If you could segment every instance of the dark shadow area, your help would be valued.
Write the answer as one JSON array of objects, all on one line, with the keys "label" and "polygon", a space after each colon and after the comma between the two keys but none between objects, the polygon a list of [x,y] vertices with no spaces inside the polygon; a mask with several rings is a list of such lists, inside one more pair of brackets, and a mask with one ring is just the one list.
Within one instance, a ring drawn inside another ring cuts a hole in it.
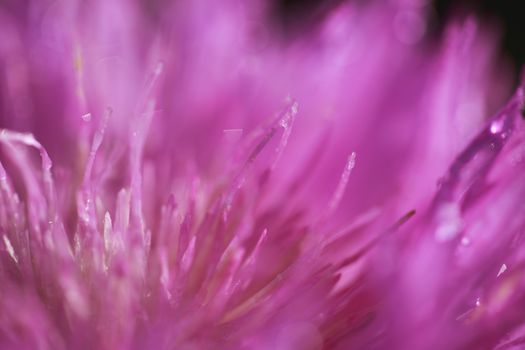
[{"label": "dark shadow area", "polygon": [[[506,55],[510,56],[518,70],[525,64],[525,1],[521,0],[435,0],[433,4],[436,15],[436,23],[430,23],[430,27],[438,36],[444,24],[453,15],[460,13],[474,13],[489,21],[494,21],[500,25],[503,32],[502,45],[501,49]],[[277,24],[282,28],[285,35],[291,37],[315,24],[319,20],[334,6],[340,3],[344,0],[277,0],[274,8]]]},{"label": "dark shadow area", "polygon": [[498,1],[490,0],[436,0],[434,4],[440,23],[445,22],[450,15],[459,11],[473,11],[488,20],[495,21],[500,25],[503,31],[502,50],[511,57],[519,70],[525,63],[525,2],[522,0],[502,0]]}]

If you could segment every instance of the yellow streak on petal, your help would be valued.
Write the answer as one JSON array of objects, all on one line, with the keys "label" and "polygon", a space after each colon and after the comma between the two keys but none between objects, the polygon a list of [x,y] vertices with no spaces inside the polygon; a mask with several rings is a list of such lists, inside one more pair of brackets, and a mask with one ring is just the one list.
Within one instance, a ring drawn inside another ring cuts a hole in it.
[{"label": "yellow streak on petal", "polygon": [[239,305],[226,313],[218,323],[221,324],[229,322],[237,318],[242,316],[247,313],[258,305],[260,301],[272,291],[282,279],[282,274],[278,274],[275,278],[253,295],[244,302]]}]

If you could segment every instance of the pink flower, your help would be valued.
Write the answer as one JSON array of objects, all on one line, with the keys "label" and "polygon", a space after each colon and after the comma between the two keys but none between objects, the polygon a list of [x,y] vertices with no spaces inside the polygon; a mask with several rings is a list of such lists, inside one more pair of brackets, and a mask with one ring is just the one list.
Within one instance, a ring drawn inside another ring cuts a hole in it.
[{"label": "pink flower", "polygon": [[0,349],[513,349],[525,342],[525,322],[521,310],[525,302],[525,251],[522,246],[525,229],[525,127],[522,118],[524,87],[511,94],[511,72],[495,55],[495,31],[473,18],[460,18],[450,23],[441,39],[427,35],[428,4],[416,1],[373,1],[364,5],[350,2],[332,10],[321,24],[293,41],[282,39],[267,18],[268,6],[264,1],[209,0],[169,1],[31,1],[7,3],[0,8],[0,253]]}]

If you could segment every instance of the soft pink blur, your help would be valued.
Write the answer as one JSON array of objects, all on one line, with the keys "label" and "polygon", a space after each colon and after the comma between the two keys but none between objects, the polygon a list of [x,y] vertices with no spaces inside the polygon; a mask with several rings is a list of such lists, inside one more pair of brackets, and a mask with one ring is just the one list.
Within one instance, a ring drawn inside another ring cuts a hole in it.
[{"label": "soft pink blur", "polygon": [[292,41],[283,39],[270,22],[265,1],[211,0],[160,1],[158,17],[152,18],[145,3],[130,0],[40,1],[0,7],[0,174],[2,200],[0,207],[0,348],[77,349],[473,349],[501,347],[523,336],[520,308],[525,301],[523,233],[525,229],[525,130],[520,116],[523,108],[523,88],[512,94],[512,72],[497,52],[497,29],[472,17],[459,17],[449,23],[442,38],[431,37],[427,27],[432,8],[424,1],[376,0],[361,4],[349,1],[330,11],[322,23]]}]

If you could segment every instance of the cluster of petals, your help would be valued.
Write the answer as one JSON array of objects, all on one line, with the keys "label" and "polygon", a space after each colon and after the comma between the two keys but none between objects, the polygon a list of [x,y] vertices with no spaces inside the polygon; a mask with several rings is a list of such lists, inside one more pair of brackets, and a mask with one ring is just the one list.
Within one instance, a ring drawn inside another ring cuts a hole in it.
[{"label": "cluster of petals", "polygon": [[292,37],[283,35],[268,2],[253,0],[111,0],[28,0],[0,2],[0,349],[22,349],[519,349],[525,341],[525,154],[524,87],[513,87],[512,70],[498,54],[497,29],[471,16],[459,16],[448,22],[439,36],[432,27],[432,6],[423,0],[347,1],[327,11],[321,22]]}]

